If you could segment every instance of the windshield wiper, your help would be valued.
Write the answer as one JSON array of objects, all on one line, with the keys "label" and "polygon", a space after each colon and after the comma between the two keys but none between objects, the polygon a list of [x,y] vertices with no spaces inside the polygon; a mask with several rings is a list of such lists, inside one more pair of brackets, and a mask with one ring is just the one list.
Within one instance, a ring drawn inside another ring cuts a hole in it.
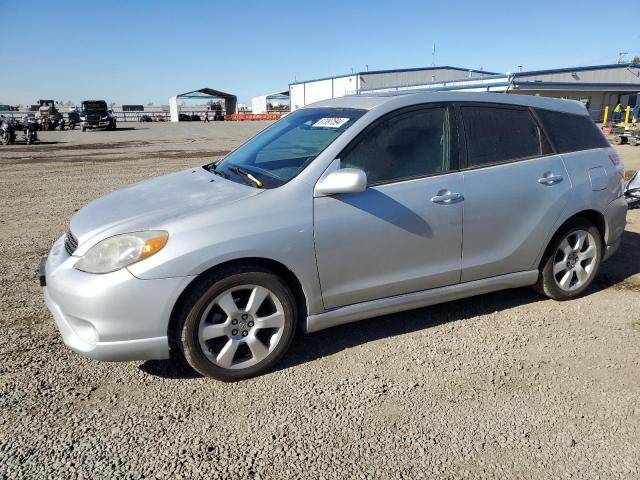
[{"label": "windshield wiper", "polygon": [[206,165],[205,167],[208,171],[227,179],[228,177],[224,172],[217,170],[217,164],[213,163],[213,164]]},{"label": "windshield wiper", "polygon": [[236,166],[231,165],[226,167],[233,172],[237,174],[239,174],[247,178],[253,182],[258,188],[262,188],[263,187],[263,183],[252,175],[251,173],[247,172]]}]

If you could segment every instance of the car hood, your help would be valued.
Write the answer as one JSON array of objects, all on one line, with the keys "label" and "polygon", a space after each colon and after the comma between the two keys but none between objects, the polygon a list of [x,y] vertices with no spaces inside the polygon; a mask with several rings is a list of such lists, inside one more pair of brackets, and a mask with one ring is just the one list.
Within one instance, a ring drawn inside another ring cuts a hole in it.
[{"label": "car hood", "polygon": [[259,194],[262,190],[229,181],[199,167],[147,180],[108,194],[90,203],[79,211],[72,217],[70,229],[80,244],[97,235],[105,237],[122,233],[152,229],[161,229],[173,220],[206,209],[218,208],[241,199]]}]

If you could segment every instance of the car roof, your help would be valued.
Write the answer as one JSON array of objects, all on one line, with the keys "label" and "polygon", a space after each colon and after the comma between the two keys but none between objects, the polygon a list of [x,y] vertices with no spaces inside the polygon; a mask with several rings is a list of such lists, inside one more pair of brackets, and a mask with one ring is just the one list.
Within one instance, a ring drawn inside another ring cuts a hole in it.
[{"label": "car roof", "polygon": [[559,111],[573,114],[584,115],[588,114],[584,105],[577,101],[530,95],[523,95],[483,92],[457,92],[453,91],[435,92],[413,92],[401,91],[375,94],[364,94],[347,96],[320,101],[306,106],[304,108],[326,107],[331,108],[351,108],[371,110],[377,107],[388,109],[398,108],[415,104],[446,102],[482,102],[498,104],[526,106]]}]

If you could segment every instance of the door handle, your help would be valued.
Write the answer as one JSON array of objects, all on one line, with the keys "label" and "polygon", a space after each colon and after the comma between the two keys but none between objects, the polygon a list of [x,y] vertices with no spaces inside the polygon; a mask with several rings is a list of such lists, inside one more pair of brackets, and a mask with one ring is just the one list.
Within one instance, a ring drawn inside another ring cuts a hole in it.
[{"label": "door handle", "polygon": [[553,185],[559,183],[563,180],[563,177],[560,175],[549,174],[542,177],[538,179],[538,182],[543,185]]},{"label": "door handle", "polygon": [[439,204],[450,204],[459,202],[464,200],[463,194],[458,193],[447,193],[445,194],[437,195],[431,198],[431,202]]}]

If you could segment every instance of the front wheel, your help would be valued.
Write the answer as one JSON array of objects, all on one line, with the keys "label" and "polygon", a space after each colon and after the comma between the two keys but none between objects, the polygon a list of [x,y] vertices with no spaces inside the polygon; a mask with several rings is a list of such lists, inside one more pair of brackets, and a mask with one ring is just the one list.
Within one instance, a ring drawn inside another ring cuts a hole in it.
[{"label": "front wheel", "polygon": [[584,219],[576,218],[565,225],[556,235],[552,241],[546,253],[541,266],[539,278],[535,288],[539,293],[555,300],[565,300],[573,298],[584,292],[592,282],[598,270],[602,257],[602,244],[600,232],[592,223]]},{"label": "front wheel", "polygon": [[294,297],[287,285],[276,274],[258,267],[237,267],[207,279],[195,288],[183,304],[178,331],[180,349],[190,366],[203,375],[224,381],[235,381],[249,378],[264,372],[274,365],[284,354],[289,347],[294,336],[296,325],[296,307]]}]

